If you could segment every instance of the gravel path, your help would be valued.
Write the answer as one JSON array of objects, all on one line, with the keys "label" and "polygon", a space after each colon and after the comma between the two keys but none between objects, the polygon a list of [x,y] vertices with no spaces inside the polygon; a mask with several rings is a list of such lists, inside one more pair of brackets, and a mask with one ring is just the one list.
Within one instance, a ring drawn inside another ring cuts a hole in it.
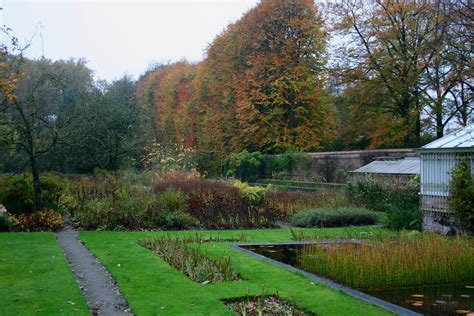
[{"label": "gravel path", "polygon": [[101,264],[78,239],[77,232],[71,228],[68,227],[57,234],[58,240],[66,255],[66,257],[83,294],[86,298],[88,306],[91,311],[92,315],[133,315],[125,300],[119,291],[113,279],[106,269]]}]

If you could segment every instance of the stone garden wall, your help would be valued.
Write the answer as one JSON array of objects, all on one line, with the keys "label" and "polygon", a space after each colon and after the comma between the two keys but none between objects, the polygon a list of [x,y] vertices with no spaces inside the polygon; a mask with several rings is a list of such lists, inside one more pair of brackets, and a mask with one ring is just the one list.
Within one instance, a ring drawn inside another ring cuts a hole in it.
[{"label": "stone garden wall", "polygon": [[336,183],[345,183],[347,180],[348,172],[352,171],[373,161],[378,158],[385,157],[399,158],[408,157],[414,157],[419,155],[412,149],[386,149],[382,150],[370,150],[350,151],[332,152],[308,153],[313,159],[310,169],[294,167],[289,173],[284,174],[284,178],[290,180],[323,182]]}]

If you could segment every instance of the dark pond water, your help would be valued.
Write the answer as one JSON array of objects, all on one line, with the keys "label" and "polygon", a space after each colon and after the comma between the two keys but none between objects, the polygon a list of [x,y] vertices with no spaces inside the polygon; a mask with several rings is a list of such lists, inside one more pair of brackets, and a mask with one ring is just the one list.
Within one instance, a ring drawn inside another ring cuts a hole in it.
[{"label": "dark pond water", "polygon": [[[461,315],[465,315],[474,316],[474,284],[465,284],[461,285],[450,285],[434,286],[412,287],[383,290],[375,290],[357,289],[367,294],[420,313],[426,315],[448,316]],[[275,245],[241,246],[243,248],[280,262],[299,268],[297,260],[298,252],[302,250],[305,245],[299,244],[273,244]]]}]

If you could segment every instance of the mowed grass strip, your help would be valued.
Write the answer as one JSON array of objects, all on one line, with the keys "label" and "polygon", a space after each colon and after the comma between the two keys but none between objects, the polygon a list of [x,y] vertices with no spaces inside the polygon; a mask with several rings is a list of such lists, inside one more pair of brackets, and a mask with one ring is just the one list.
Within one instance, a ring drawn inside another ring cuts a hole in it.
[{"label": "mowed grass strip", "polygon": [[[318,283],[302,276],[227,247],[229,242],[207,243],[201,245],[210,258],[219,258],[223,255],[230,255],[234,268],[242,276],[243,280],[202,285],[194,282],[159,258],[156,254],[138,245],[140,239],[165,235],[172,236],[191,236],[197,233],[210,237],[237,238],[244,232],[248,237],[248,242],[276,242],[291,241],[291,232],[287,229],[266,229],[264,230],[212,231],[154,232],[80,232],[80,237],[86,245],[100,260],[115,278],[123,295],[136,315],[236,315],[223,304],[221,300],[252,295],[261,295],[264,290],[268,294],[277,294],[281,298],[302,308],[318,315],[387,315],[389,312]],[[346,229],[337,228],[335,229],[298,229],[313,234],[318,234],[325,238],[344,236]],[[365,227],[350,229],[364,231]]]},{"label": "mowed grass strip", "polygon": [[77,284],[61,249],[53,233],[0,233],[0,315],[89,315],[88,309],[84,298]]}]

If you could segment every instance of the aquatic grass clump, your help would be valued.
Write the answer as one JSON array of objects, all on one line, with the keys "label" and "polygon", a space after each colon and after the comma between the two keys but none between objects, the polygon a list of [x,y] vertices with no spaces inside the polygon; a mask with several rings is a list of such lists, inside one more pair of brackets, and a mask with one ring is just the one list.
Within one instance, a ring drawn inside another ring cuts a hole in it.
[{"label": "aquatic grass clump", "polygon": [[395,241],[401,238],[410,239],[415,239],[424,235],[420,232],[415,230],[409,231],[411,230],[394,231],[375,226],[352,226],[350,227],[343,227],[339,229],[323,229],[311,231],[300,230],[296,228],[290,228],[291,239],[297,241],[317,241],[329,239],[342,239],[346,240],[351,239],[364,240],[368,240],[372,242],[378,242],[391,240]]},{"label": "aquatic grass clump", "polygon": [[298,266],[309,272],[329,278],[336,282],[355,288],[364,288],[379,289],[408,286],[455,284],[474,281],[474,240],[467,238],[451,238],[430,234],[425,234],[416,238],[401,237],[397,239],[391,238],[369,244],[346,243],[331,245],[306,245],[298,259]]},{"label": "aquatic grass clump", "polygon": [[240,280],[239,274],[235,272],[231,264],[230,256],[224,256],[219,259],[210,259],[204,254],[200,247],[200,243],[197,244],[197,248],[187,246],[186,242],[178,238],[163,237],[159,238],[153,238],[140,240],[139,244],[152,251],[169,264],[185,274],[193,281],[205,284],[225,281]]}]

